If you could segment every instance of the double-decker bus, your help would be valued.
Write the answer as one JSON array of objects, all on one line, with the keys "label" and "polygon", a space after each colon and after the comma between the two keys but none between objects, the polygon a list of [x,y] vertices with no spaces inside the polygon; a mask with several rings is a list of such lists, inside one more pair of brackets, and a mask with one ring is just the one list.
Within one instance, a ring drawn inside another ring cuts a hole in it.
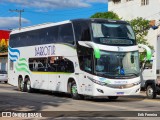
[{"label": "double-decker bus", "polygon": [[134,33],[131,27],[128,23],[124,21],[120,21],[101,19],[76,19],[74,20],[69,20],[61,22],[53,23],[49,23],[23,28],[20,30],[13,30],[10,35],[8,54],[9,59],[8,60],[9,65],[8,66],[8,75],[9,77],[8,82],[13,85],[18,86],[19,90],[24,91],[31,92],[35,89],[40,89],[54,91],[63,92],[71,94],[73,99],[80,99],[85,96],[102,97],[106,97],[106,96],[110,99],[116,99],[120,96],[131,95],[137,95],[140,91],[140,81],[139,54]]}]

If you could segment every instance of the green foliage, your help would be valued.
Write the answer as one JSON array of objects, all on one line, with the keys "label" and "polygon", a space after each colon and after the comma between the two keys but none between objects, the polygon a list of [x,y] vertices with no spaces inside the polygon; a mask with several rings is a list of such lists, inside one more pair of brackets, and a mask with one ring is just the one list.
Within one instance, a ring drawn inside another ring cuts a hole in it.
[{"label": "green foliage", "polygon": [[[149,28],[150,30],[149,20],[147,20],[141,17],[137,17],[136,19],[133,19],[130,21],[129,22],[133,28],[134,32],[135,32],[136,38],[138,44],[144,44],[151,48],[153,50],[154,49],[153,46],[152,46],[148,43],[146,38],[145,37],[147,36],[148,32]],[[140,53],[140,62],[143,62],[145,57],[146,57],[146,51],[142,52],[144,53]]]},{"label": "green foliage", "polygon": [[1,45],[3,46],[0,46],[0,53],[8,52],[8,47],[4,46],[6,45]]},{"label": "green foliage", "polygon": [[115,13],[111,11],[107,11],[109,12],[100,12],[96,13],[90,17],[93,18],[102,18],[109,19],[120,20],[122,18],[118,18],[120,17]]},{"label": "green foliage", "polygon": [[134,32],[135,32],[136,38],[138,44],[144,44],[148,46],[152,49],[153,49],[153,46],[149,45],[149,43],[148,43],[146,38],[145,37],[147,36],[149,28],[150,28],[149,24],[149,20],[147,20],[141,17],[137,17],[136,19],[133,19],[130,21],[129,22],[133,28]]},{"label": "green foliage", "polygon": [[121,2],[121,0],[111,0],[115,3]]}]

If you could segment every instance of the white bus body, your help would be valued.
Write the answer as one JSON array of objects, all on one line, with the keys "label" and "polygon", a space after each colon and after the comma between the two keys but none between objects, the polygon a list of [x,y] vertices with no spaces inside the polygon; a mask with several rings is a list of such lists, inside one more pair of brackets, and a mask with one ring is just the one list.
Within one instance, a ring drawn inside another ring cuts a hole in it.
[{"label": "white bus body", "polygon": [[[89,23],[95,22],[99,24],[99,21],[113,24],[107,26],[106,24],[102,27],[111,27],[116,28],[119,21],[111,21],[95,19],[90,19],[88,20],[84,20],[66,21],[58,23],[50,23],[31,27],[23,28],[20,30],[15,30],[11,32],[10,36],[10,40],[8,54],[8,75],[9,79],[8,82],[13,85],[18,87],[21,91],[26,91],[30,92],[34,89],[39,89],[62,92],[71,93],[73,98],[77,99],[85,95],[97,97],[98,96],[110,96],[111,99],[118,98],[114,96],[136,95],[140,93],[140,83],[139,60],[138,47],[134,41],[125,43],[124,40],[127,38],[115,38],[116,42],[112,43],[111,40],[108,43],[108,39],[99,39],[103,44],[92,41],[93,37],[101,35],[103,31],[98,33],[93,32],[100,29],[100,25],[92,26],[89,25],[92,30],[84,29],[90,31],[90,32],[83,33],[80,35],[85,37],[89,34],[93,35],[87,39],[91,39],[86,41],[78,36],[79,35],[75,26],[81,24],[81,22],[86,21]],[[55,35],[56,39],[52,35],[49,31],[50,30],[54,33],[51,28],[56,26],[60,28],[56,28],[59,33]],[[70,24],[72,29],[62,29],[61,26]],[[65,33],[70,34],[68,31],[72,31],[73,37],[64,35]],[[58,39],[63,36],[62,41],[54,42]],[[122,21],[120,24],[128,24]],[[33,39],[29,43],[27,39]],[[34,37],[39,33],[39,37]],[[45,37],[41,41],[41,36]],[[107,64],[107,58],[110,61]],[[130,36],[135,34],[130,33]],[[119,43],[122,42],[123,46]],[[81,28],[82,32],[83,30],[82,26]],[[66,32],[60,32],[64,30]],[[79,24],[75,23],[78,21]],[[130,32],[132,31],[129,27]],[[50,40],[52,42],[47,42]],[[87,59],[89,61],[87,64]]]}]

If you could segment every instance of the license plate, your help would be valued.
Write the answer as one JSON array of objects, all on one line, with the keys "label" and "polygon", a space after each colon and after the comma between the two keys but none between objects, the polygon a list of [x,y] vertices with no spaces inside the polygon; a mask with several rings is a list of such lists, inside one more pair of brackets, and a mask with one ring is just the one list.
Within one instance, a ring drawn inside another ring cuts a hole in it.
[{"label": "license plate", "polygon": [[125,93],[123,92],[117,92],[117,95],[123,95]]}]

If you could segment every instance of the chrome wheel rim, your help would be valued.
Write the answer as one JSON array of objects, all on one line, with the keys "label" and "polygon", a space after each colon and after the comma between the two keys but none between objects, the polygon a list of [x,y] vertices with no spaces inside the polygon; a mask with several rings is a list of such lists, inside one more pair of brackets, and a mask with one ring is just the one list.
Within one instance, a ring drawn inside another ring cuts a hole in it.
[{"label": "chrome wheel rim", "polygon": [[76,96],[77,94],[77,87],[75,83],[72,87],[71,91],[72,91],[73,96]]},{"label": "chrome wheel rim", "polygon": [[27,90],[30,90],[30,81],[27,81]]},{"label": "chrome wheel rim", "polygon": [[151,88],[149,88],[147,92],[148,94],[148,96],[152,96],[153,94],[153,89]]},{"label": "chrome wheel rim", "polygon": [[22,90],[24,86],[24,84],[22,80],[20,82],[20,89]]}]

